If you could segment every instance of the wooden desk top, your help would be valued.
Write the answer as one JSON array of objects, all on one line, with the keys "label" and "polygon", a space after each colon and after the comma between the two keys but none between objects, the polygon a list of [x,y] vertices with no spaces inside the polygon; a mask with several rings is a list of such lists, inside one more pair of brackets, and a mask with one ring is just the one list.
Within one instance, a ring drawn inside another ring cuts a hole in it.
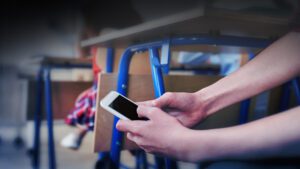
[{"label": "wooden desk top", "polygon": [[168,37],[191,36],[198,34],[213,34],[215,33],[223,35],[244,36],[262,38],[272,38],[281,36],[289,30],[288,24],[290,23],[289,16],[278,16],[263,14],[258,14],[246,12],[218,9],[209,9],[197,8],[191,10],[154,20],[109,33],[88,39],[81,42],[81,47],[87,47],[95,45],[103,47],[119,47],[123,48],[133,44],[141,43],[160,39]]}]

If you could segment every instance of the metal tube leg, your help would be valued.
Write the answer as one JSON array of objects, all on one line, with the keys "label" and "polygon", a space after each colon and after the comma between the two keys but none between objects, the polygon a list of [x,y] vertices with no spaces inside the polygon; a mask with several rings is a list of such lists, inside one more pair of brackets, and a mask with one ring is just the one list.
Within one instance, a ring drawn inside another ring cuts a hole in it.
[{"label": "metal tube leg", "polygon": [[298,78],[296,78],[292,80],[292,82],[295,94],[298,106],[299,104],[300,106],[300,91],[299,87]]},{"label": "metal tube leg", "polygon": [[136,164],[135,169],[142,169],[143,164],[142,163],[142,151],[136,150],[135,153],[136,160],[135,158],[136,162]]},{"label": "metal tube leg", "polygon": [[144,151],[138,151],[140,150],[136,151],[136,169],[148,169],[148,164],[146,154]]},{"label": "metal tube leg", "polygon": [[165,168],[164,167],[164,159],[160,157],[155,156],[154,159],[155,157],[155,169]]},{"label": "metal tube leg", "polygon": [[291,82],[290,81],[288,82],[284,84],[283,84],[282,88],[282,92],[280,100],[279,112],[286,111],[284,110],[288,109],[290,98],[290,86]]},{"label": "metal tube leg", "polygon": [[41,121],[42,105],[42,89],[43,81],[42,83],[43,73],[43,68],[40,68],[36,78],[36,107],[34,117],[34,136],[33,155],[33,159],[32,164],[34,169],[39,169],[40,167],[40,127]]},{"label": "metal tube leg", "polygon": [[247,122],[248,120],[249,109],[251,100],[249,99],[242,101],[240,109],[240,115],[239,124],[243,124]]},{"label": "metal tube leg", "polygon": [[52,107],[52,103],[51,86],[50,68],[48,66],[45,70],[45,78],[44,76],[45,82],[45,92],[46,98],[45,96],[46,106],[47,119],[48,131],[48,148],[49,164],[49,168],[52,169],[56,169],[55,149],[54,141],[53,128]]},{"label": "metal tube leg", "polygon": [[[151,68],[152,72],[152,76],[154,85],[155,95],[156,98],[160,97],[165,91],[164,83],[163,78],[162,71],[160,67],[155,66],[154,62],[159,63],[159,58],[158,49],[156,48],[151,48],[149,49]],[[165,159],[165,165],[166,169],[176,169],[177,167],[177,165],[175,161],[170,160],[166,158]],[[157,158],[158,162],[160,162],[159,159],[158,160]],[[156,165],[161,165],[160,163]],[[160,166],[155,166],[158,167]]]},{"label": "metal tube leg", "polygon": [[[128,76],[129,66],[133,54],[132,51],[129,49],[127,49],[123,54],[123,55],[120,62],[119,69],[118,79],[117,90],[120,93],[125,96],[127,95]],[[111,157],[111,168],[119,168],[120,162],[120,153],[122,145],[122,138],[123,134],[116,129],[116,123],[117,123],[119,119],[116,117],[114,117],[113,129],[112,134],[112,139],[110,155]]]},{"label": "metal tube leg", "polygon": [[142,166],[143,164],[142,169],[148,169],[148,166],[147,157],[146,153],[142,151],[141,154],[141,156]]},{"label": "metal tube leg", "polygon": [[135,169],[140,169],[140,152],[139,151],[135,151]]},{"label": "metal tube leg", "polygon": [[114,58],[114,49],[112,48],[107,48],[106,64],[106,71],[107,73],[111,73],[113,72]]},{"label": "metal tube leg", "polygon": [[111,168],[115,169],[119,168],[120,162],[120,154],[122,143],[122,138],[123,134],[121,132],[117,131],[115,127],[117,122],[119,119],[116,117],[114,117],[113,130],[112,142],[110,156],[111,154],[112,165],[111,163]]}]

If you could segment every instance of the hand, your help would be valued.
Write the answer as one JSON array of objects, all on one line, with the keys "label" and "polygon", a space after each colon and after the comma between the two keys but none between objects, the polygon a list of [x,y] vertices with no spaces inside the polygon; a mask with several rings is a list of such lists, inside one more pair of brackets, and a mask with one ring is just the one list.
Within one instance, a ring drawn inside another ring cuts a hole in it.
[{"label": "hand", "polygon": [[144,105],[156,107],[160,108],[167,112],[171,115],[177,118],[184,126],[191,127],[198,123],[200,121],[207,117],[207,114],[204,107],[204,101],[202,101],[200,96],[195,93],[190,93],[176,92],[174,93],[168,92],[166,93],[160,97],[154,100],[139,103],[140,105]]},{"label": "hand", "polygon": [[164,112],[160,109],[155,107],[151,107],[140,105],[137,110],[139,116],[148,118],[149,120],[145,121],[135,120],[136,121],[122,120],[119,121],[116,126],[119,131],[127,132],[127,138],[135,143],[147,152],[153,153],[157,153],[171,156],[181,158],[184,156],[186,145],[183,140],[188,138],[184,136],[189,133],[189,129],[183,127],[177,119],[171,116]]}]

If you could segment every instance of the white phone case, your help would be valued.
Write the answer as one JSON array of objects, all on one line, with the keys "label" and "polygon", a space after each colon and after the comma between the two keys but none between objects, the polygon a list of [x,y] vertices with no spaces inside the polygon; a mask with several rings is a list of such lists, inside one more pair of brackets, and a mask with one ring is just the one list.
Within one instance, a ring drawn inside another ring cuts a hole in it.
[{"label": "white phone case", "polygon": [[129,101],[135,104],[135,103],[124,96],[118,93],[119,92],[112,91],[106,95],[100,102],[100,104],[104,109],[121,119],[126,120],[130,120],[130,119],[108,106],[117,98],[117,97],[121,95],[122,96]]}]

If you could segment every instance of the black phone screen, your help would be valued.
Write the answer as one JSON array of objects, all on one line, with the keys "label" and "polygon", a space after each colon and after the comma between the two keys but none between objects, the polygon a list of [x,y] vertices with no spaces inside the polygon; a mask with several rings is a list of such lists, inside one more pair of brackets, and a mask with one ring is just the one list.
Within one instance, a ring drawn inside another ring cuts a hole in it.
[{"label": "black phone screen", "polygon": [[120,113],[131,120],[145,120],[145,118],[142,118],[138,117],[137,110],[137,105],[129,101],[125,98],[123,96],[119,95],[109,106],[113,109]]}]

